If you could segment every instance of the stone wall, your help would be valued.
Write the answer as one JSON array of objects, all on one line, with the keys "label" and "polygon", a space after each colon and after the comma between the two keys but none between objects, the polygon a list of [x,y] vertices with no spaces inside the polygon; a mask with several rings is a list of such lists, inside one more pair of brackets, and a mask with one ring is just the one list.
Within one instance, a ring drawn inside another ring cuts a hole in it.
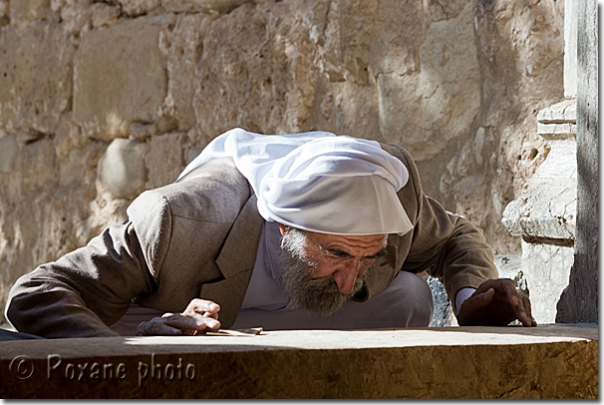
[{"label": "stone wall", "polygon": [[124,221],[127,204],[141,191],[172,182],[185,164],[214,137],[235,126],[264,133],[286,133],[317,129],[401,144],[417,158],[427,192],[483,228],[496,253],[520,253],[520,239],[509,234],[500,223],[504,207],[518,195],[548,152],[548,147],[535,131],[537,111],[563,99],[563,1],[525,0],[411,0],[314,0],[251,1],[239,0],[0,0],[0,307],[4,307],[7,291],[18,276],[87,242],[107,224]]}]

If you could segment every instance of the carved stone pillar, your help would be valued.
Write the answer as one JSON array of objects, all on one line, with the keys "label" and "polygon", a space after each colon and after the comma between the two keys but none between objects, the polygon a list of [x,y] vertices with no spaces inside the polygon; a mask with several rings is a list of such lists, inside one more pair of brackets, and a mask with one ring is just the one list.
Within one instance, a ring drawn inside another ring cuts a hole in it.
[{"label": "carved stone pillar", "polygon": [[561,102],[539,112],[538,117],[538,132],[549,144],[551,149],[546,159],[532,177],[525,192],[517,199],[511,202],[504,211],[502,222],[513,235],[522,237],[522,270],[526,279],[532,305],[533,315],[538,323],[554,323],[556,314],[556,305],[561,293],[568,283],[570,269],[573,263],[577,196],[576,131],[576,99]]}]

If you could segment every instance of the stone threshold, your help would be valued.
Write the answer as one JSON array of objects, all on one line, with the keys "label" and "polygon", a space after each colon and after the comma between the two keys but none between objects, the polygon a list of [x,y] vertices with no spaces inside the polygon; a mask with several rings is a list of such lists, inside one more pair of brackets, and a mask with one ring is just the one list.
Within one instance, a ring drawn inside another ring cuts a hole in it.
[{"label": "stone threshold", "polygon": [[549,324],[531,328],[515,327],[452,327],[338,331],[317,330],[269,331],[253,336],[120,337],[6,341],[0,343],[0,397],[5,398],[270,398],[300,399],[317,398],[368,399],[404,398],[422,399],[549,398],[598,398],[598,328],[596,324]]}]

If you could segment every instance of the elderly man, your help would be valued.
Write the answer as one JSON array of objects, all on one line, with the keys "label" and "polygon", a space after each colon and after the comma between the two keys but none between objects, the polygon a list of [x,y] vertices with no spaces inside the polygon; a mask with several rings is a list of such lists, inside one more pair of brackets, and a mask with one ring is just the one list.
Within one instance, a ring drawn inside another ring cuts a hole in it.
[{"label": "elderly man", "polygon": [[446,212],[441,205],[423,193],[417,168],[409,155],[401,147],[322,132],[277,136],[266,136],[235,129],[216,138],[189,164],[174,184],[143,193],[128,207],[128,222],[107,228],[89,244],[20,278],[11,290],[5,314],[17,330],[45,337],[110,336],[118,334],[161,335],[201,334],[208,330],[261,326],[267,329],[335,329],[428,326],[432,315],[432,297],[422,275],[429,274],[443,280],[460,325],[505,325],[518,318],[524,326],[535,326],[528,298],[518,294],[510,279],[498,279],[492,252],[479,230],[462,217]]}]

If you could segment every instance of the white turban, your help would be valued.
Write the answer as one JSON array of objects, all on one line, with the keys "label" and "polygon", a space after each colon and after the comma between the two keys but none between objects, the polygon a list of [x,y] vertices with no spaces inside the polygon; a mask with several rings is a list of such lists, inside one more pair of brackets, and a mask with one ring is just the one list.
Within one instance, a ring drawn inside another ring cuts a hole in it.
[{"label": "white turban", "polygon": [[331,234],[358,235],[396,233],[400,235],[407,233],[413,226],[396,193],[408,182],[408,171],[401,161],[383,150],[378,142],[337,135],[326,132],[312,132],[288,135],[263,135],[251,133],[240,129],[233,129],[214,139],[185,169],[179,176],[177,181],[207,161],[218,158],[231,157],[237,168],[248,180],[257,196],[259,213],[266,221],[274,221],[305,230]]}]

